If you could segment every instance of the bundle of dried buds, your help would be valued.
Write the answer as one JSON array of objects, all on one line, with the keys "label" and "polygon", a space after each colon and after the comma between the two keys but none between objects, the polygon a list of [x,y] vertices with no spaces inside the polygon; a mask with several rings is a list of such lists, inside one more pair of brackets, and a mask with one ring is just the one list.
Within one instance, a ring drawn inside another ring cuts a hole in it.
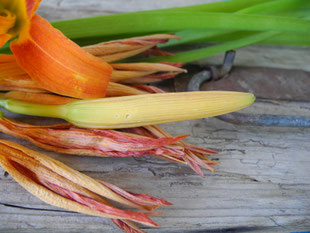
[{"label": "bundle of dried buds", "polygon": [[[131,232],[135,233],[142,232],[133,222],[149,226],[155,227],[159,226],[148,217],[158,215],[161,213],[148,212],[162,206],[172,205],[168,202],[145,194],[138,194],[126,191],[109,183],[94,179],[72,169],[64,164],[49,157],[31,150],[25,148],[12,142],[0,140],[0,165],[22,186],[29,192],[45,202],[54,206],[81,213],[108,218],[111,218],[116,225],[127,232]],[[139,212],[128,210],[123,210],[113,206],[108,199],[129,207],[144,210],[144,212]]]},{"label": "bundle of dried buds", "polygon": [[150,126],[131,128],[119,130],[87,129],[76,127],[70,124],[65,124],[49,126],[36,126],[14,121],[2,116],[0,120],[0,131],[13,136],[25,139],[44,149],[51,150],[56,152],[77,155],[107,157],[134,157],[150,155],[163,159],[176,162],[189,164],[199,175],[204,176],[199,166],[214,171],[211,166],[218,163],[210,160],[204,156],[216,153],[216,152],[180,141],[189,135],[173,137],[158,126]]}]

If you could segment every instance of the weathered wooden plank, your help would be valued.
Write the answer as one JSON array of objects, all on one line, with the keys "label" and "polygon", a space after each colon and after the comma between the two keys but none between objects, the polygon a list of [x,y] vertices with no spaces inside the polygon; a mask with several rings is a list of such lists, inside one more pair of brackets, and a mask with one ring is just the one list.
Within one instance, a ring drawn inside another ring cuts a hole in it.
[{"label": "weathered wooden plank", "polygon": [[76,18],[88,16],[96,16],[105,14],[109,14],[129,12],[139,11],[146,10],[167,8],[181,6],[200,4],[211,2],[215,2],[217,0],[193,0],[189,1],[185,0],[168,0],[170,1],[162,0],[150,0],[146,1],[142,0],[115,0],[111,1],[107,0],[91,0],[87,1],[75,0],[46,0],[41,3],[38,13],[49,20],[53,20],[68,19]]},{"label": "weathered wooden plank", "polygon": [[[237,126],[223,122],[215,118],[184,122],[163,125],[173,135],[191,133],[191,137],[186,140],[190,142],[217,150],[219,154],[211,157],[221,160],[214,173],[206,171],[206,176],[203,180],[187,167],[150,157],[138,158],[92,158],[63,155],[44,151],[24,141],[18,140],[6,135],[0,134],[0,138],[16,141],[28,147],[45,153],[90,176],[104,180],[135,192],[143,192],[172,201],[174,206],[159,209],[165,213],[153,219],[162,226],[158,229],[142,228],[149,232],[248,232],[284,232],[305,231],[310,229],[310,143],[310,129]],[[73,213],[60,212],[61,210],[43,203],[28,193],[9,176],[4,176],[4,170],[0,167],[0,220],[0,232],[38,232],[42,233],[51,232],[117,232],[116,228],[111,224],[110,220]],[[93,0],[89,1],[75,0],[44,0],[40,6],[39,14],[51,20],[160,8],[180,5],[204,3],[209,1],[198,0],[188,1],[182,0],[158,1],[126,0],[105,1]],[[256,46],[238,51],[236,64],[244,66],[258,66],[310,70],[309,49],[298,49],[290,47],[282,48]],[[257,103],[243,112],[262,113],[308,115],[310,107],[308,103],[295,103],[281,102],[273,103],[266,101]],[[8,114],[12,118],[31,123],[50,124],[56,120]],[[220,63],[223,58],[219,56],[208,59],[200,64]],[[42,210],[16,208],[2,204],[8,204]]]},{"label": "weathered wooden plank", "polygon": [[[138,159],[90,158],[56,155],[48,153],[69,165],[94,177],[106,180],[127,189],[138,192],[146,192],[166,199],[174,203],[173,207],[163,208],[164,216],[155,218],[162,226],[159,230],[148,230],[148,232],[180,232],[180,230],[206,230],[244,226],[251,227],[270,227],[279,225],[288,226],[293,225],[308,226],[310,210],[309,196],[310,192],[309,152],[308,140],[310,136],[309,130],[292,129],[291,132],[280,129],[241,127],[228,124],[215,119],[209,119],[208,121],[202,120],[169,124],[164,127],[174,134],[180,134],[186,132],[192,132],[193,138],[189,140],[201,145],[210,145],[221,152],[217,157],[222,162],[217,167],[217,171],[213,174],[208,172],[205,179],[198,177],[188,168],[171,163],[147,157]],[[76,214],[53,212],[44,213],[36,211],[15,209],[8,207],[0,207],[1,222],[11,229],[21,225],[25,230],[34,229],[72,229],[83,232],[85,225],[91,225],[93,231],[103,229],[107,232],[113,231],[108,221]],[[1,177],[0,184],[0,202],[45,209],[54,209],[28,194],[9,177]],[[31,121],[31,117],[27,117],[27,122]],[[292,156],[297,147],[297,152]]]}]

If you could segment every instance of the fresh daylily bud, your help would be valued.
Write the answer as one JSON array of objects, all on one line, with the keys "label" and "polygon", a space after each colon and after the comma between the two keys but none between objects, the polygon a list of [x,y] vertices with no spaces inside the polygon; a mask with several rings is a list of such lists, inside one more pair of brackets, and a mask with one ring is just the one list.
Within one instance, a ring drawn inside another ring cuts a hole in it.
[{"label": "fresh daylily bud", "polygon": [[84,128],[100,128],[105,129],[134,127],[178,121],[189,120],[215,116],[239,110],[252,104],[255,99],[254,95],[249,93],[212,91],[206,91],[204,92],[191,92],[165,93],[118,97],[89,100],[80,100],[64,105],[44,105],[34,104],[8,99],[0,99],[0,105],[9,111],[23,114],[62,118],[75,125]]}]

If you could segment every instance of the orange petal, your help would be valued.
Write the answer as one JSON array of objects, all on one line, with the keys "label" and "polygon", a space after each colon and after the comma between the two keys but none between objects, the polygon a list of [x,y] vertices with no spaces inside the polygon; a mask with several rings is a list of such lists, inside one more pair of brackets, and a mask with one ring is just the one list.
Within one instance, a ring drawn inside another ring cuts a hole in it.
[{"label": "orange petal", "polygon": [[9,34],[0,34],[0,48],[6,44],[9,39],[11,39],[11,35]]},{"label": "orange petal", "polygon": [[28,17],[31,18],[34,14],[37,9],[38,8],[41,1],[42,0],[25,0],[27,13]]},{"label": "orange petal", "polygon": [[8,78],[9,77],[21,75],[26,75],[25,71],[24,71],[20,68],[16,62],[15,57],[12,55],[6,55],[2,54],[4,55],[0,55],[0,77]]},{"label": "orange petal", "polygon": [[29,32],[24,32],[19,39],[12,42],[10,47],[16,58],[17,62],[30,76],[37,83],[43,88],[58,94],[84,99],[91,98],[99,98],[105,96],[107,86],[113,69],[110,65],[91,55],[86,52],[73,42],[64,36],[61,32],[54,28],[44,19],[38,15],[34,15],[31,21]]}]

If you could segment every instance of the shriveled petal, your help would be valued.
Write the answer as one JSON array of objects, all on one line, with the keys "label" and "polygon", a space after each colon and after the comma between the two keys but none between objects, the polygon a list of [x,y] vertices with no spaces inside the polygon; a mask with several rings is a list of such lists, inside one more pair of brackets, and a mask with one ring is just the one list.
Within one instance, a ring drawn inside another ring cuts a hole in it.
[{"label": "shriveled petal", "polygon": [[120,82],[124,84],[137,84],[150,83],[159,82],[167,79],[171,79],[178,75],[180,73],[178,72],[167,72],[163,73],[157,73],[146,75],[141,77],[137,77],[128,79],[125,79],[121,81]]},{"label": "shriveled petal", "polygon": [[[158,155],[161,159],[175,160],[179,162],[183,161],[187,163],[196,173],[203,177],[204,177],[203,173],[200,166],[214,172],[214,168],[209,165],[215,165],[219,163],[216,161],[211,161],[204,156],[218,153],[214,151],[206,148],[205,148],[194,145],[181,141],[175,143],[175,145],[180,146],[184,152],[183,157],[173,156],[173,154]],[[130,131],[137,133],[140,135],[146,135],[154,137],[154,138],[167,137],[171,136],[169,133],[158,126],[154,125],[149,126],[141,127],[136,130],[130,129]],[[174,150],[180,150],[179,148],[175,147]],[[169,145],[170,148],[173,149],[173,145],[171,146]]]},{"label": "shriveled petal", "polygon": [[[101,43],[94,45],[84,47],[84,50],[94,55],[99,57],[103,60],[107,62],[112,62],[120,60],[137,55],[144,52],[155,55],[159,53],[160,50],[156,49],[153,49],[157,44],[162,43],[166,43],[170,39],[181,39],[175,35],[169,34],[154,34],[156,35],[144,36],[118,40]],[[161,55],[167,55],[167,53],[161,52]]]},{"label": "shriveled petal", "polygon": [[16,40],[12,42],[10,47],[18,63],[30,76],[37,83],[43,88],[58,94],[79,98],[95,98],[104,97],[110,76],[112,72],[112,67],[101,60],[87,53],[77,45],[64,36],[61,32],[53,28],[46,20],[35,14],[32,18],[29,32],[25,32]]},{"label": "shriveled petal", "polygon": [[123,64],[111,64],[114,69],[111,77],[111,81],[125,83],[145,83],[161,81],[161,80],[174,77],[178,74],[183,72],[187,72],[186,70],[178,67],[179,64],[175,65],[171,64],[151,63],[125,63]]},{"label": "shriveled petal", "polygon": [[93,45],[83,47],[85,51],[86,51],[96,56],[101,56],[115,54],[123,52],[130,51],[137,49],[143,48],[143,46],[146,46],[144,50],[144,51],[148,49],[147,47],[150,46],[154,47],[153,46],[160,43],[164,43],[168,41],[170,39],[180,39],[180,37],[170,34],[155,34],[153,35],[137,37],[136,37],[111,41],[101,43]]},{"label": "shriveled petal", "polygon": [[145,91],[149,93],[165,93],[167,92],[157,87],[149,85],[137,84],[138,85],[134,85],[132,86],[142,91]]},{"label": "shriveled petal", "polygon": [[116,70],[135,71],[146,71],[153,72],[151,71],[162,72],[166,71],[175,72],[187,72],[186,69],[178,68],[184,64],[182,62],[182,65],[178,63],[172,63],[168,64],[162,63],[115,63],[110,65]]},{"label": "shriveled petal", "polygon": [[115,225],[116,225],[125,232],[128,233],[145,233],[145,232],[139,229],[136,225],[131,222],[127,220],[126,221],[118,219],[114,219],[112,220]]},{"label": "shriveled petal", "polygon": [[155,198],[149,195],[143,193],[139,194],[134,193],[125,191],[114,185],[109,183],[100,181],[102,183],[109,188],[120,195],[128,199],[145,206],[148,206],[150,211],[160,206],[167,205],[171,205],[173,204],[166,201],[167,200]]}]

